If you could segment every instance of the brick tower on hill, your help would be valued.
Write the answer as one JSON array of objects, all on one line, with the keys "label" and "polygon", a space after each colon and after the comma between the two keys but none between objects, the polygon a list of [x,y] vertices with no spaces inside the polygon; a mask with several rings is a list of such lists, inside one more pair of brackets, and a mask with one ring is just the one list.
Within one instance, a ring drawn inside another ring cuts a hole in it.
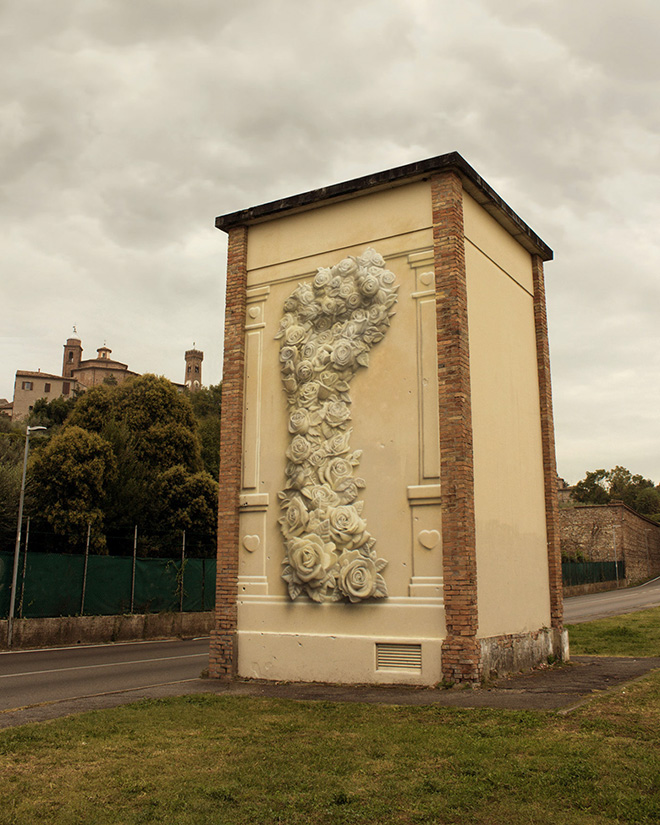
[{"label": "brick tower on hill", "polygon": [[202,351],[195,349],[193,343],[193,348],[185,352],[185,360],[186,364],[184,381],[187,389],[192,392],[199,390],[202,386],[202,363],[204,355]]}]

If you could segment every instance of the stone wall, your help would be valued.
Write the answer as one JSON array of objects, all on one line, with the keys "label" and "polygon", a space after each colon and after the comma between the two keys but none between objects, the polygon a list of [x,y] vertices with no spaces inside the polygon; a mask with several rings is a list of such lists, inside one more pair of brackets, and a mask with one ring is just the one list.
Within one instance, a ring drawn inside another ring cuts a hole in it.
[{"label": "stone wall", "polygon": [[660,575],[660,525],[641,516],[622,504],[618,506],[622,516],[622,531],[623,539],[622,546],[626,567],[626,576],[629,583],[639,582]]},{"label": "stone wall", "polygon": [[579,553],[588,561],[626,561],[626,584],[634,584],[660,575],[660,525],[638,514],[622,503],[614,502],[606,505],[584,505],[561,509],[559,513],[560,523],[561,549],[564,556],[574,556]]},{"label": "stone wall", "polygon": [[[33,648],[106,643],[208,635],[213,625],[213,612],[193,613],[170,613],[44,618],[16,619],[13,626],[12,649],[29,649]],[[7,620],[0,620],[0,649],[7,649]]]}]

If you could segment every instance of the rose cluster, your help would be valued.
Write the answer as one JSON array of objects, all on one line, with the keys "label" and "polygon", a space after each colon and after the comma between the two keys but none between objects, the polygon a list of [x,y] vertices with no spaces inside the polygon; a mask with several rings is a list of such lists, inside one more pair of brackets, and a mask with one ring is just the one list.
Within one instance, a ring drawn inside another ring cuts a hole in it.
[{"label": "rose cluster", "polygon": [[320,268],[312,282],[300,284],[285,302],[283,316],[276,338],[280,339],[280,363],[283,385],[288,399],[290,443],[286,451],[286,484],[279,496],[283,514],[279,520],[286,546],[283,576],[293,600],[303,592],[316,602],[335,601],[346,598],[354,602],[388,595],[381,572],[388,562],[375,556],[375,540],[367,530],[362,514],[364,502],[356,499],[366,482],[354,474],[362,452],[350,450],[350,381],[360,367],[368,367],[370,347],[382,340],[389,326],[397,298],[394,274],[385,268],[384,258],[373,249],[367,249],[360,257],[347,257],[331,268]]}]

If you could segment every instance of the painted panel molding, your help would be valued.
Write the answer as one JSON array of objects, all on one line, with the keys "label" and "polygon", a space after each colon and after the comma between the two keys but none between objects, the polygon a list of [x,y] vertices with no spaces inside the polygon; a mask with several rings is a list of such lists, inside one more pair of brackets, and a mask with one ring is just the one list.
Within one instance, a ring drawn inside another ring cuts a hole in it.
[{"label": "painted panel molding", "polygon": [[377,556],[374,537],[368,532],[359,492],[366,482],[355,474],[362,451],[350,449],[351,412],[350,383],[359,369],[368,367],[370,349],[384,338],[394,312],[398,287],[382,256],[370,247],[359,257],[349,256],[330,268],[320,268],[312,282],[300,283],[284,303],[284,313],[276,338],[281,339],[279,355],[283,386],[288,401],[290,442],[286,451],[286,485],[279,497],[283,514],[279,521],[286,546],[282,578],[287,582],[289,597],[294,600],[303,593],[316,602],[332,602],[347,599],[352,602],[388,596],[382,572],[388,561]]}]

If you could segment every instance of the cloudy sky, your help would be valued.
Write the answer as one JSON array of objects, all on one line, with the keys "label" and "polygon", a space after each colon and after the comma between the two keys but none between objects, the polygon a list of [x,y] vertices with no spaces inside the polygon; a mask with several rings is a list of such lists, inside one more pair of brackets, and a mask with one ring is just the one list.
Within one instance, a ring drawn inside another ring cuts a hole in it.
[{"label": "cloudy sky", "polygon": [[105,342],[132,369],[183,381],[183,352],[194,343],[205,352],[204,382],[220,381],[226,238],[212,226],[216,215],[451,151],[459,151],[555,252],[555,261],[546,265],[559,473],[572,483],[590,469],[621,464],[660,483],[660,231],[660,4],[651,0],[306,0],[0,0],[0,152],[1,268],[0,395],[11,399],[16,368],[60,372],[63,343],[75,324],[88,358]]}]

